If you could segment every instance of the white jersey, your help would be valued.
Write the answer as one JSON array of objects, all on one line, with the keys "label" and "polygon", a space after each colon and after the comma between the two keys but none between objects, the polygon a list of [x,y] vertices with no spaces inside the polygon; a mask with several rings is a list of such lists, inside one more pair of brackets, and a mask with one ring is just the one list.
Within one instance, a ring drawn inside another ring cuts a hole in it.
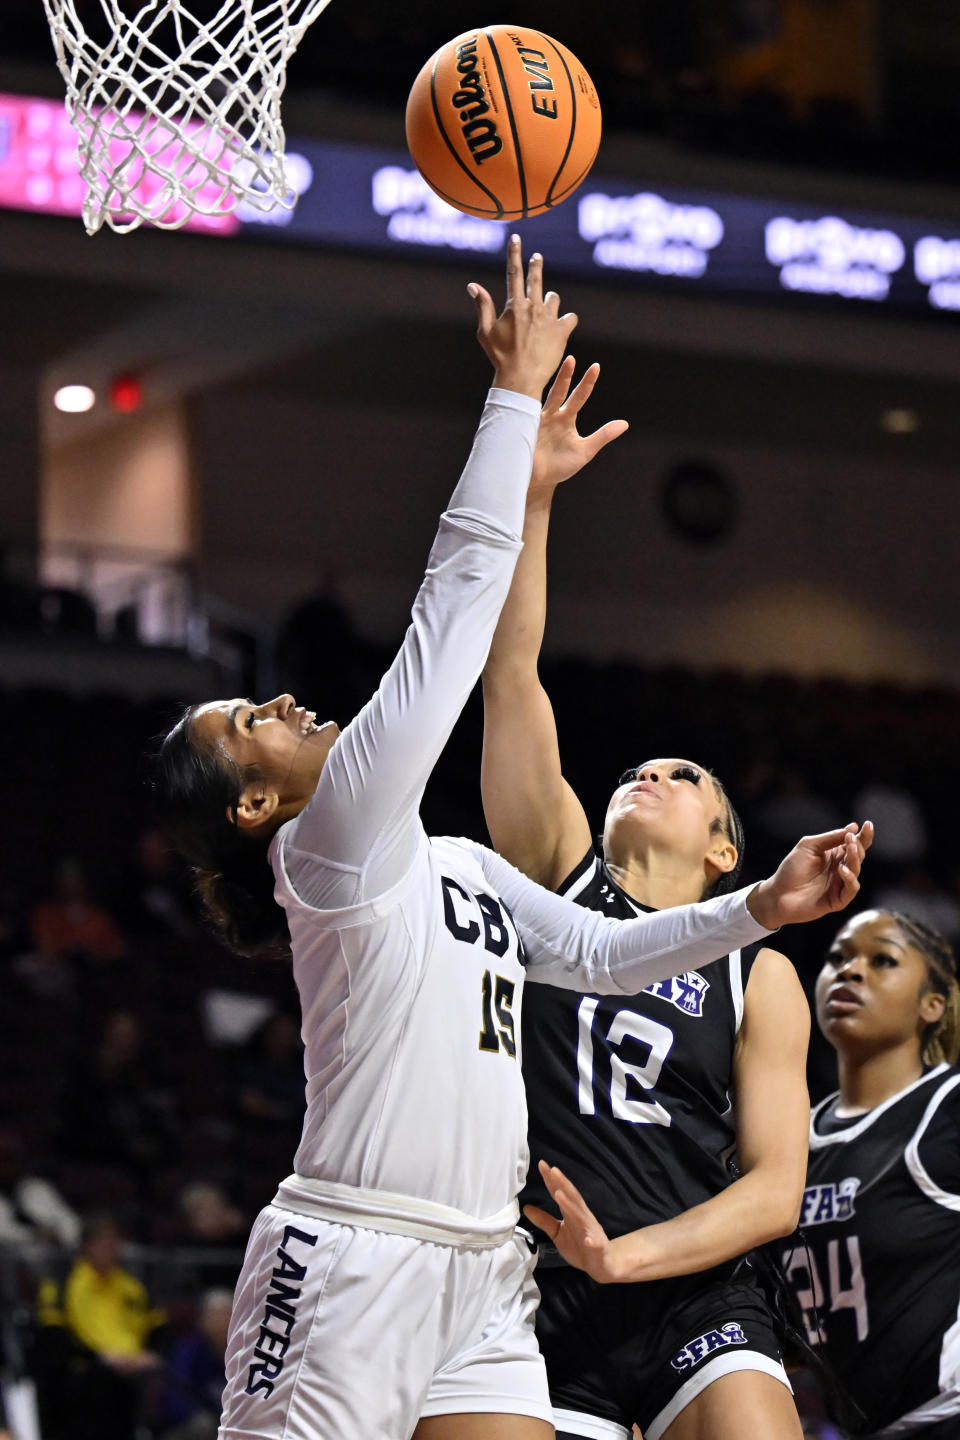
[{"label": "white jersey", "polygon": [[404,643],[376,693],[331,749],[311,804],[277,833],[270,850],[278,900],[286,911],[303,1014],[308,1109],[291,1184],[299,1201],[349,1209],[349,1191],[362,1191],[385,1225],[415,1234],[418,1214],[455,1233],[500,1233],[525,1177],[528,1162],[518,1020],[524,976],[587,991],[635,993],[654,981],[700,966],[768,934],[748,916],[744,893],[626,921],[612,920],[542,890],[484,847],[460,840],[429,840],[417,815],[424,786],[484,662],[515,565],[539,411],[533,399],[492,389],[466,469],[441,523]]}]

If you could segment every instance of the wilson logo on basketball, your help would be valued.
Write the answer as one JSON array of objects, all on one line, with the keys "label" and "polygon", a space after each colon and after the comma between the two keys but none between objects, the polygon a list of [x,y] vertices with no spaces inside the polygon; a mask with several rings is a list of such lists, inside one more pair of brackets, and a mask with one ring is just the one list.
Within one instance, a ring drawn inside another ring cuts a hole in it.
[{"label": "wilson logo on basketball", "polygon": [[512,33],[510,37],[517,49],[518,56],[525,72],[531,77],[528,81],[532,108],[536,114],[552,119],[557,119],[557,102],[555,96],[536,92],[554,92],[554,83],[549,72],[549,63],[544,53],[526,45],[521,37]]},{"label": "wilson logo on basketball", "polygon": [[592,83],[578,59],[561,44],[537,30],[517,25],[497,25],[465,31],[448,41],[423,65],[410,91],[404,120],[409,151],[423,178],[442,200],[467,214],[494,221],[515,221],[546,212],[564,201],[584,181],[598,149],[602,122]]},{"label": "wilson logo on basketball", "polygon": [[463,133],[474,161],[478,166],[501,151],[503,146],[495,121],[486,117],[491,110],[484,89],[477,52],[476,37],[457,46],[457,70],[459,78],[459,87],[452,97],[452,103],[459,110]]}]

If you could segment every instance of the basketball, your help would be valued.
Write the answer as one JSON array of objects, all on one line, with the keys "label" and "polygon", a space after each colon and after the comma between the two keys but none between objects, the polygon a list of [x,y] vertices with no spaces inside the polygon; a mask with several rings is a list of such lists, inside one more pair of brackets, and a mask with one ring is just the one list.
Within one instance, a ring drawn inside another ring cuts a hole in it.
[{"label": "basketball", "polygon": [[601,112],[595,88],[586,70],[569,50],[540,31],[524,26],[496,25],[465,32],[443,45],[423,67],[411,88],[406,110],[406,137],[411,156],[427,184],[449,204],[471,216],[513,222],[541,214],[565,200],[585,178],[595,159],[601,135]]}]

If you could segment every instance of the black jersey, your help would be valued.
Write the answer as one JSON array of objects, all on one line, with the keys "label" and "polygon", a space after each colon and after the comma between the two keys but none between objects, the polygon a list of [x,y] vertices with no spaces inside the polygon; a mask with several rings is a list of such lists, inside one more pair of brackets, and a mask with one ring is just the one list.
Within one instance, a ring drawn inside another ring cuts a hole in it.
[{"label": "black jersey", "polygon": [[835,1095],[820,1103],[811,1117],[811,1149],[800,1226],[807,1240],[784,1251],[784,1265],[803,1311],[810,1341],[818,1346],[865,1417],[857,1433],[874,1434],[899,1421],[895,1434],[926,1433],[925,1427],[954,1416],[952,1436],[960,1430],[960,1071],[942,1064],[866,1115],[838,1120]]},{"label": "black jersey", "polygon": [[[523,1201],[552,1207],[535,1165],[541,1158],[560,1167],[575,1183],[607,1232],[614,1235],[671,1218],[718,1193],[730,1182],[727,1163],[736,1143],[731,1091],[734,1047],[741,1019],[745,986],[760,942],[703,968],[653,985],[635,996],[601,996],[533,985],[525,991],[523,1015],[523,1066],[528,1098],[531,1170]],[[623,892],[601,859],[591,852],[558,890],[585,906],[625,920],[648,910]]]}]

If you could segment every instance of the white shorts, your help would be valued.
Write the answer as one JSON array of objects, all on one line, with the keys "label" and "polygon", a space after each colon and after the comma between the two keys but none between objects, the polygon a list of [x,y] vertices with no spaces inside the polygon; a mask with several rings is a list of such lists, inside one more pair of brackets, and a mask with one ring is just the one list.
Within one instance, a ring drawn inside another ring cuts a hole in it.
[{"label": "white shorts", "polygon": [[261,1212],[253,1227],[235,1298],[226,1358],[227,1377],[220,1440],[408,1440],[421,1416],[474,1412],[519,1414],[552,1420],[546,1377],[534,1334],[534,1317],[539,1298],[532,1276],[534,1257],[516,1236],[490,1249],[444,1244],[327,1221],[270,1205]]}]

